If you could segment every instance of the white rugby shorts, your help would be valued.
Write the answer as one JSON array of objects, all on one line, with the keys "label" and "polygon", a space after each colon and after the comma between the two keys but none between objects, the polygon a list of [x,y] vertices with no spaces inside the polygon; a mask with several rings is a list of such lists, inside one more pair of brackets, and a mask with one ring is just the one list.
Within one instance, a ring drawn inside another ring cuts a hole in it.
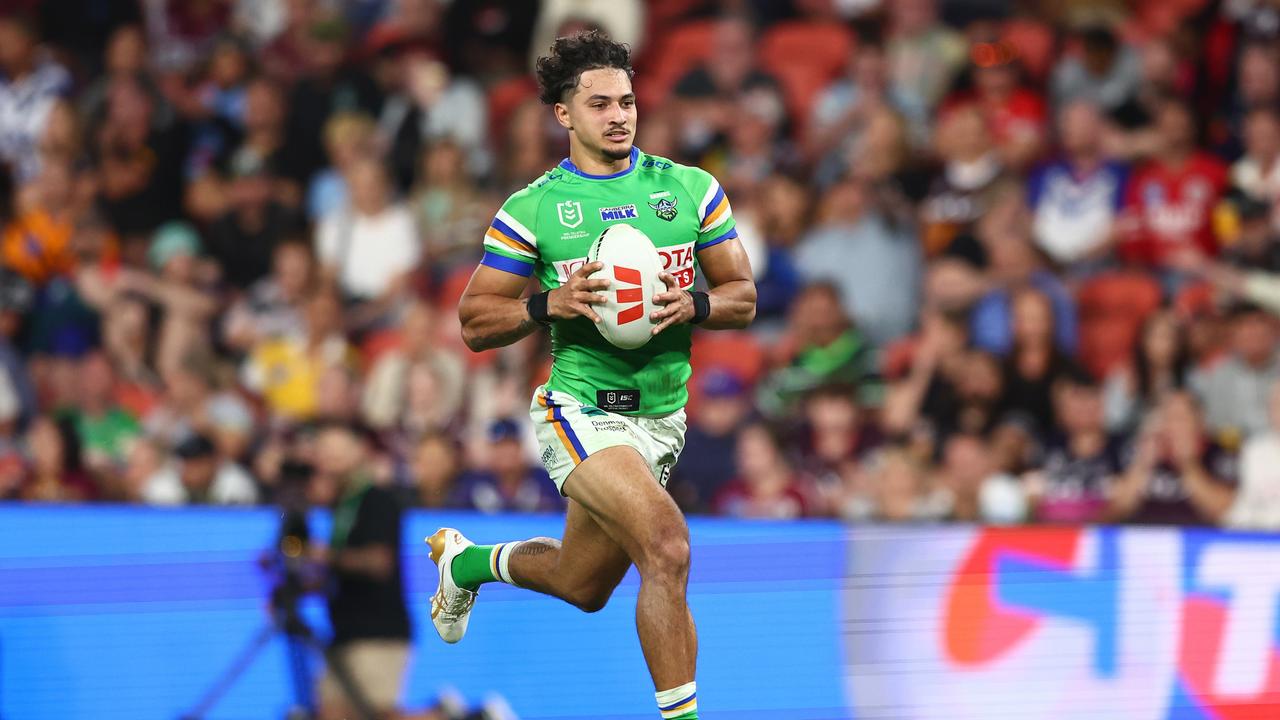
[{"label": "white rugby shorts", "polygon": [[530,410],[540,448],[540,459],[556,486],[563,496],[563,484],[574,468],[588,457],[607,448],[621,445],[631,447],[638,451],[648,464],[654,477],[664,487],[684,445],[686,428],[686,415],[683,409],[663,417],[641,417],[622,415],[579,403],[575,398],[567,393],[547,390],[543,385],[535,390]]}]

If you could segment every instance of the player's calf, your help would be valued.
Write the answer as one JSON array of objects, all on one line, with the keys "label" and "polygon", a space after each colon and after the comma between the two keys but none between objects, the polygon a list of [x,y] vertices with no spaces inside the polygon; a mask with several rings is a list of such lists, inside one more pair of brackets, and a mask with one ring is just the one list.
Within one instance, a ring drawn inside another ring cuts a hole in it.
[{"label": "player's calf", "polygon": [[580,578],[558,570],[561,541],[547,537],[536,537],[528,540],[489,546],[474,545],[463,550],[453,562],[452,577],[459,587],[474,591],[484,584],[492,582],[502,582],[559,598],[590,614],[604,609],[617,583],[600,580],[596,577]]}]

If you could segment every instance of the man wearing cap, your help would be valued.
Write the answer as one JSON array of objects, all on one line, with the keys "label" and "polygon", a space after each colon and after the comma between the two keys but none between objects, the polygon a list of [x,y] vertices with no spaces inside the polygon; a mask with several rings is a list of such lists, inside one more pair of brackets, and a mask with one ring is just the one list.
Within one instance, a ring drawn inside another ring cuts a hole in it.
[{"label": "man wearing cap", "polygon": [[733,373],[721,368],[711,368],[699,378],[698,387],[701,397],[686,434],[686,448],[682,455],[682,460],[673,470],[670,485],[678,502],[686,509],[706,509],[719,488],[734,478],[735,470],[735,451],[738,433],[752,411],[744,383]]},{"label": "man wearing cap", "polygon": [[177,461],[176,472],[163,472],[155,475],[142,493],[147,503],[163,505],[196,504],[241,505],[255,504],[258,498],[257,488],[245,470],[234,463],[220,461],[214,444],[207,436],[191,435],[177,445],[173,453]]},{"label": "man wearing cap", "polygon": [[546,472],[541,465],[531,463],[525,454],[520,427],[513,419],[498,419],[491,424],[488,434],[488,447],[484,455],[488,460],[488,468],[467,474],[459,481],[458,496],[459,504],[485,513],[524,512],[558,512],[563,510],[563,502]]},{"label": "man wearing cap", "polygon": [[1235,240],[1223,253],[1219,260],[1214,260],[1195,250],[1184,250],[1173,256],[1170,263],[1177,269],[1191,276],[1207,280],[1226,295],[1255,304],[1273,314],[1280,315],[1280,243],[1271,223],[1271,205],[1238,192],[1223,206],[1229,211],[1224,214],[1230,234]]}]

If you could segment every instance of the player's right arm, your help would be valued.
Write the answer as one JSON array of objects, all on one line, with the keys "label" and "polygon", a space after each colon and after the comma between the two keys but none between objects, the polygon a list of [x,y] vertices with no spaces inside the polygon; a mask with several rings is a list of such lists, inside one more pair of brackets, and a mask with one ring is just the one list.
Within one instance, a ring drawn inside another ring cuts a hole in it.
[{"label": "player's right arm", "polygon": [[[515,194],[499,209],[484,238],[484,254],[460,301],[459,313],[464,341],[474,352],[512,344],[531,333],[538,326],[538,319],[530,315],[528,298],[522,298],[540,258],[536,235],[536,210],[538,199],[531,188]],[[607,289],[608,280],[589,280],[587,276],[601,268],[602,263],[589,263],[580,268],[561,285],[547,293],[547,321],[584,316],[596,323],[600,319],[589,305],[603,303],[605,298],[593,291]]]},{"label": "player's right arm", "polygon": [[[475,352],[511,344],[530,334],[539,324],[529,313],[528,298],[521,297],[529,283],[527,277],[494,268],[482,263],[473,274],[460,302],[459,311],[464,343]],[[586,264],[573,273],[566,283],[548,293],[548,314],[553,321],[582,316],[599,323],[599,317],[589,306],[605,302],[604,296],[593,291],[608,289],[609,283],[606,279],[588,279],[588,275],[604,267],[600,262]]]}]

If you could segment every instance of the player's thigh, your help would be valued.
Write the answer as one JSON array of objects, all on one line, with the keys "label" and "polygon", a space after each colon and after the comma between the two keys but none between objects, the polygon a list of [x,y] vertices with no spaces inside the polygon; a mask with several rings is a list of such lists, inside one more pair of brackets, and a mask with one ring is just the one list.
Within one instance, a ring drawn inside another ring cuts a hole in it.
[{"label": "player's thigh", "polygon": [[572,500],[584,507],[599,525],[644,572],[644,564],[655,555],[666,556],[679,553],[682,544],[687,555],[688,533],[683,517],[675,503],[653,475],[647,460],[634,447],[619,445],[596,452],[579,464],[565,480],[563,491]]},{"label": "player's thigh", "polygon": [[574,587],[593,589],[601,593],[614,588],[619,584],[632,564],[628,554],[602,527],[586,508],[576,501],[569,499],[565,528],[561,543],[561,551],[557,565],[557,573],[563,581]]}]

